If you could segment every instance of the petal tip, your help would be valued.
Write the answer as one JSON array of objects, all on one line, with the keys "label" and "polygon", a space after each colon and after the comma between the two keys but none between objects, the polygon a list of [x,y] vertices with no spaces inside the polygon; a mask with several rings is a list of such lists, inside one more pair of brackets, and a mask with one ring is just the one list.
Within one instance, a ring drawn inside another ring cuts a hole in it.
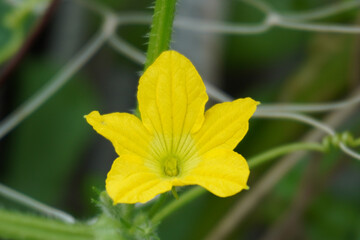
[{"label": "petal tip", "polygon": [[84,115],[84,117],[88,122],[92,120],[90,119],[96,120],[100,119],[101,116],[99,112],[97,111],[92,111],[92,112],[86,115]]},{"label": "petal tip", "polygon": [[252,104],[257,105],[261,104],[261,102],[259,101],[257,101],[250,97],[247,97],[244,99],[252,102]]}]

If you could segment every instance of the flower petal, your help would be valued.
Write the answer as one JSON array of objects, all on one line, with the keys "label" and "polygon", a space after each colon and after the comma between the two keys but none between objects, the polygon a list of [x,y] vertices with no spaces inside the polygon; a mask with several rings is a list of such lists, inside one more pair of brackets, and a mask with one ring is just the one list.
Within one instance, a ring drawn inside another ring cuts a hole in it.
[{"label": "flower petal", "polygon": [[[138,90],[138,100],[143,123],[150,132],[158,134],[163,146],[164,150],[171,151],[179,146],[181,139],[177,136],[184,136],[190,133],[194,133],[201,127],[204,117],[204,106],[208,99],[205,87],[201,78],[192,64],[186,57],[174,51],[167,51],[162,53],[152,65],[148,68],[140,79]],[[180,141],[173,141],[177,138]]]},{"label": "flower petal", "polygon": [[94,111],[85,117],[89,124],[92,125],[95,130],[106,138],[111,141],[118,155],[122,154],[126,151],[139,155],[143,157],[147,157],[148,155],[149,144],[151,136],[142,123],[138,118],[131,114],[125,113],[115,113],[100,115],[98,111]]},{"label": "flower petal", "polygon": [[139,202],[143,203],[149,201],[157,195],[164,192],[169,191],[172,187],[171,183],[158,177],[155,173],[152,172],[146,167],[142,158],[136,155],[128,154],[124,154],[115,160],[109,173],[106,180],[106,190],[115,203],[134,203]]},{"label": "flower petal", "polygon": [[214,194],[221,197],[225,197],[233,195],[237,193],[243,189],[247,189],[247,182],[249,174],[249,168],[245,159],[239,154],[231,150],[226,149],[216,148],[203,155],[199,165],[188,175],[181,181],[187,184],[196,184],[205,188]]},{"label": "flower petal", "polygon": [[242,99],[238,99],[232,102],[227,102],[215,105],[205,113],[205,120],[203,125],[199,131],[195,134],[194,138],[200,155],[214,148],[219,147],[233,150],[245,135],[248,129],[248,119],[252,116],[256,109],[257,102],[250,98],[244,98]]}]

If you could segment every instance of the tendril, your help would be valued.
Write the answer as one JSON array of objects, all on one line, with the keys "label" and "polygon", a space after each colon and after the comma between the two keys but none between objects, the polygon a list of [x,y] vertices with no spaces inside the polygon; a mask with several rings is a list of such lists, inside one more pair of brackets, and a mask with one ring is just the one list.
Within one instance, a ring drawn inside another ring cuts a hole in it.
[{"label": "tendril", "polygon": [[333,135],[329,135],[324,138],[322,142],[323,145],[326,151],[329,151],[335,149],[340,149],[341,145],[341,143],[347,145],[345,146],[355,147],[357,146],[360,138],[359,139],[355,139],[351,133],[347,131],[341,133],[337,133]]}]

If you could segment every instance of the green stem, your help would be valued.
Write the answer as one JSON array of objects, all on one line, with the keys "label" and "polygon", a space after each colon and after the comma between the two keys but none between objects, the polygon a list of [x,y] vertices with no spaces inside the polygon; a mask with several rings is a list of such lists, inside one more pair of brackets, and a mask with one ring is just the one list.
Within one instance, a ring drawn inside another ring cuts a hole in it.
[{"label": "green stem", "polygon": [[171,190],[172,193],[175,199],[178,200],[179,198],[178,194],[175,187],[173,186]]},{"label": "green stem", "polygon": [[356,139],[355,139],[352,144],[353,147],[356,147],[360,145],[360,138]]},{"label": "green stem", "polygon": [[23,205],[38,211],[44,214],[61,220],[70,223],[74,223],[75,219],[70,215],[57,209],[48,206],[25,195],[21,193],[11,189],[0,183],[0,195],[1,195],[14,202],[16,202]]},{"label": "green stem", "polygon": [[163,51],[168,50],[170,44],[172,31],[172,27],[175,13],[176,0],[156,0],[154,12],[152,25],[149,38],[149,43],[147,53],[147,57],[145,65],[145,71]]},{"label": "green stem", "polygon": [[[317,143],[292,143],[294,144],[289,144],[272,149],[266,152],[256,156],[249,159],[248,162],[250,169],[253,169],[277,157],[281,156],[290,152],[302,150],[310,150],[324,152],[325,148],[321,144]],[[180,196],[179,200],[175,200],[168,204],[155,215],[152,219],[155,223],[161,221],[165,218],[170,215],[178,209],[185,205],[189,202],[207,192],[204,188],[200,187],[194,187],[185,193],[181,196]]]},{"label": "green stem", "polygon": [[163,193],[163,195],[162,193],[154,204],[149,211],[149,213],[148,213],[150,218],[152,218],[158,211],[164,203],[167,197],[167,193]]},{"label": "green stem", "polygon": [[199,187],[193,187],[192,189],[188,191],[179,198],[179,200],[175,200],[173,201],[158,212],[152,219],[153,223],[157,223],[161,221],[175,211],[189,202],[205,193],[207,191],[203,188]]},{"label": "green stem", "polygon": [[83,224],[68,224],[55,220],[47,218],[25,214],[18,213],[2,209],[0,209],[0,238],[21,239],[29,239],[46,240],[50,239],[55,240],[61,240],[65,239],[70,240],[87,240],[94,239],[93,233],[91,227]]},{"label": "green stem", "polygon": [[297,143],[289,144],[275,148],[251,158],[248,160],[249,168],[252,169],[257,167],[275,158],[291,152],[302,150],[310,150],[324,152],[325,150],[324,146],[318,143],[309,143],[304,142],[306,143]]}]

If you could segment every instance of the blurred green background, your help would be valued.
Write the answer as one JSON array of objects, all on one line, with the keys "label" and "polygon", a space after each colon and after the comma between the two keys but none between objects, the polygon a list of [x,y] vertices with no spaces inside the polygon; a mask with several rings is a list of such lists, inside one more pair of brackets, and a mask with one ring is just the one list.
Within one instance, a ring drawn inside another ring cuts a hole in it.
[{"label": "blurred green background", "polygon": [[[106,44],[73,78],[70,82],[12,132],[0,140],[0,181],[5,184],[42,202],[69,212],[80,219],[87,219],[99,211],[91,199],[97,197],[93,187],[104,190],[104,180],[116,155],[110,143],[93,131],[82,117],[94,109],[102,113],[117,112],[131,112],[136,106],[136,86],[142,67],[123,56]],[[190,58],[205,81],[211,82],[236,98],[249,96],[264,103],[279,102],[318,102],[345,99],[359,84],[360,39],[358,35],[315,33],[274,28],[263,34],[251,35],[219,35],[191,32],[175,27],[173,36],[172,47]],[[310,154],[296,165],[237,227],[227,239],[360,239],[360,166],[359,162],[335,150],[325,156],[317,154]],[[22,1],[0,0],[0,115],[2,119],[30,97],[53,76],[98,30],[102,22],[102,17],[75,1],[55,1],[52,12],[44,19],[50,0]],[[246,191],[223,200],[208,193],[175,213],[160,225],[159,234],[162,239],[204,239],[234,204],[246,195]],[[267,120],[251,119],[249,133],[236,149],[244,156],[248,158],[278,145],[298,141],[310,128],[299,123],[281,120]],[[253,23],[262,21],[265,16],[250,6],[236,0],[179,0],[177,15],[205,19],[218,19],[230,22]],[[267,0],[278,12],[294,12],[325,6],[343,1],[317,0]],[[121,26],[117,34],[145,53],[149,26],[136,26]],[[139,11],[151,13],[151,1],[110,0],[96,1],[120,13]],[[360,16],[357,8],[321,21],[360,25]],[[349,130],[357,137],[360,132],[360,112],[358,109],[340,126],[339,131]],[[249,182],[250,188],[272,167],[271,163],[252,171]],[[31,36],[34,40],[14,66],[9,70],[11,62]],[[0,206],[16,209],[20,207],[0,198]],[[34,32],[41,21],[45,23],[35,35]],[[283,222],[287,222],[286,227],[281,227]]]}]

